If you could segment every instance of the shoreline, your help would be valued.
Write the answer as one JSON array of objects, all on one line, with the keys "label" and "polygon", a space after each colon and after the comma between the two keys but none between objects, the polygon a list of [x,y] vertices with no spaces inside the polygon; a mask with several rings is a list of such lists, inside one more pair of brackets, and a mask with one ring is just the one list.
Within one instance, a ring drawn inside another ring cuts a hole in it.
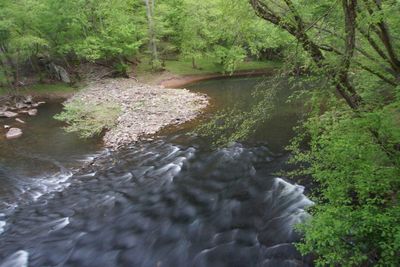
[{"label": "shoreline", "polygon": [[[149,81],[140,82],[134,78],[119,78],[105,79],[89,82],[83,89],[72,92],[28,92],[33,98],[48,101],[63,100],[65,106],[74,101],[84,101],[87,106],[97,107],[102,105],[115,104],[120,108],[120,114],[114,118],[115,122],[111,128],[104,124],[102,138],[104,147],[115,150],[121,147],[138,141],[149,136],[156,136],[165,129],[172,129],[196,119],[210,108],[210,99],[205,95],[201,95],[182,88],[187,85],[201,81],[214,79],[234,77],[250,77],[274,74],[275,69],[260,69],[258,70],[238,71],[231,74],[215,73],[191,75],[178,75],[167,72],[158,73],[151,76]],[[86,120],[95,120],[97,117],[86,118],[83,111],[81,119]],[[108,114],[97,114],[101,117]]]},{"label": "shoreline", "polygon": [[231,74],[215,73],[206,74],[188,75],[175,75],[171,73],[170,75],[160,81],[157,81],[156,84],[162,86],[166,88],[180,88],[187,85],[198,82],[207,80],[218,79],[238,77],[254,77],[266,75],[272,75],[275,70],[273,69],[263,69],[261,70],[238,71]]},{"label": "shoreline", "polygon": [[[104,146],[111,149],[115,150],[119,148],[139,141],[144,137],[155,134],[165,127],[180,125],[194,119],[203,112],[209,103],[208,96],[192,92],[185,89],[167,89],[161,86],[153,86],[138,82],[133,79],[116,78],[103,80],[91,83],[85,88],[70,98],[64,103],[67,110],[70,103],[85,103],[85,107],[106,107],[101,113],[89,114],[90,118],[88,118],[88,111],[82,108],[82,112],[78,111],[77,120],[78,122],[74,125],[75,131],[79,133],[79,129],[86,129],[85,121],[89,120],[94,120],[109,115],[107,111],[107,105],[113,105],[118,107],[120,111],[112,120],[114,122],[112,126],[104,125],[103,129],[105,133],[103,136]],[[84,123],[80,125],[79,120]]]},{"label": "shoreline", "polygon": [[153,76],[150,81],[139,81],[134,78],[120,78],[106,79],[90,83],[86,87],[69,98],[66,103],[76,100],[83,101],[90,105],[106,104],[112,101],[118,103],[122,110],[121,114],[118,116],[116,125],[111,128],[106,130],[103,136],[104,146],[115,150],[119,148],[136,142],[149,136],[156,136],[165,129],[171,129],[195,120],[210,107],[210,100],[208,96],[192,92],[184,88],[184,86],[201,81],[213,79],[235,77],[250,77],[274,74],[275,69],[264,69],[260,70],[237,71],[232,74],[214,73],[199,75],[177,75],[167,72],[159,73]]}]

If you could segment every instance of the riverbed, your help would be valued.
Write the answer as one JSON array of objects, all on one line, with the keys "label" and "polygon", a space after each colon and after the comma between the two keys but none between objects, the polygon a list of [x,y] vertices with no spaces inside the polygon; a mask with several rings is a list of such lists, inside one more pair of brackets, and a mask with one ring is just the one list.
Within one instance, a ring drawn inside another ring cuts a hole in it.
[{"label": "riverbed", "polygon": [[[48,104],[48,111],[41,110],[41,117],[29,123],[34,129],[22,139],[3,144],[0,168],[1,193],[0,230],[0,266],[182,266],[309,266],[310,259],[302,257],[291,243],[299,238],[293,226],[308,216],[304,209],[313,203],[303,194],[304,188],[283,177],[278,177],[276,173],[285,168],[288,155],[284,148],[294,134],[292,129],[301,115],[299,108],[284,102],[290,93],[289,86],[283,83],[277,93],[276,108],[267,121],[247,140],[221,148],[211,148],[209,141],[198,137],[193,132],[193,124],[163,133],[156,140],[137,143],[115,152],[109,152],[99,147],[99,140],[81,140],[76,136],[64,133],[59,122],[53,121],[52,116],[60,107],[58,103]],[[271,90],[274,82],[270,77],[258,78],[239,78],[204,81],[186,87],[191,90],[209,95],[212,102],[208,117],[215,112],[241,103],[241,108],[246,108],[252,103],[254,89]],[[77,172],[78,166],[95,156],[97,160]]]}]

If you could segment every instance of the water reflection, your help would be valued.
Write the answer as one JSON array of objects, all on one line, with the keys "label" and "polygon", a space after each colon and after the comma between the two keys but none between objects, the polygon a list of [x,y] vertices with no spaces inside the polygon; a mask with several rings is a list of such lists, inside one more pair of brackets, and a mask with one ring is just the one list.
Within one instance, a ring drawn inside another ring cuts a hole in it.
[{"label": "water reflection", "polygon": [[288,145],[289,141],[294,135],[293,127],[302,116],[303,105],[298,102],[287,103],[288,98],[296,89],[293,84],[284,79],[270,77],[251,78],[246,78],[216,79],[194,84],[187,87],[191,90],[209,95],[212,100],[212,111],[229,109],[234,107],[239,111],[249,111],[251,107],[263,98],[268,97],[270,102],[266,105],[273,107],[272,111],[268,109],[267,120],[261,124],[257,125],[256,131],[248,137],[247,142],[257,143],[258,142],[268,142],[268,147],[277,152],[283,152],[286,145]]}]

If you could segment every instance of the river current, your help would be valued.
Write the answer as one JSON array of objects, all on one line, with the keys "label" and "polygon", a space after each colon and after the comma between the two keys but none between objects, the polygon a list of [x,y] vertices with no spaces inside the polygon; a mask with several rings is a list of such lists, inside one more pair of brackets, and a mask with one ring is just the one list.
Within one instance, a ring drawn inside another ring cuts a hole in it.
[{"label": "river current", "polygon": [[[48,136],[36,135],[38,145],[43,138],[49,142],[73,144],[59,147],[49,146],[50,152],[41,151],[39,158],[34,151],[21,155],[21,147],[5,146],[0,167],[0,181],[2,185],[0,192],[0,267],[37,266],[141,266],[145,267],[212,266],[311,266],[310,259],[299,254],[293,244],[299,237],[293,226],[308,217],[304,209],[313,203],[303,194],[305,188],[275,174],[286,167],[288,155],[283,148],[294,134],[291,130],[298,118],[296,110],[285,107],[285,93],[279,100],[283,112],[277,112],[247,143],[235,143],[223,148],[216,149],[211,147],[208,142],[185,129],[165,134],[153,141],[140,142],[113,153],[100,149],[95,141],[76,141],[73,136],[58,132]],[[217,107],[233,105],[237,100],[249,99],[252,91],[262,79],[241,78],[209,81],[193,85],[190,89],[209,94],[214,100]],[[99,158],[79,171],[77,167],[95,155]],[[50,114],[57,111],[48,107],[49,113],[44,112],[42,120],[52,121]]]}]

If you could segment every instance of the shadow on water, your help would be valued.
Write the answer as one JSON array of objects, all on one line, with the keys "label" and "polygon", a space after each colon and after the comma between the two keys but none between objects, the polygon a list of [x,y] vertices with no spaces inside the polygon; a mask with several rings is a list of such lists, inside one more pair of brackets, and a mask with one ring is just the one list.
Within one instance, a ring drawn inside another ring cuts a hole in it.
[{"label": "shadow on water", "polygon": [[[0,236],[0,257],[4,266],[46,266],[230,266],[307,266],[309,259],[301,257],[291,243],[299,238],[292,226],[308,216],[303,209],[313,203],[302,193],[305,188],[273,175],[277,171],[284,168],[287,155],[281,150],[292,134],[285,132],[279,134],[263,130],[255,145],[237,143],[223,149],[213,150],[202,140],[184,133],[170,134],[156,141],[138,143],[110,155],[104,154],[92,164],[62,183],[69,183],[63,190],[56,190],[16,209],[12,213],[0,215],[4,223],[0,226],[4,231]],[[194,86],[193,90],[203,90],[217,101],[224,101],[224,105],[229,105],[229,92],[241,99],[247,95],[259,79],[234,79],[202,82]],[[290,130],[293,125],[285,119],[283,129]],[[272,152],[270,145],[259,145],[260,141],[277,146]],[[271,130],[275,125],[267,125]]]}]

